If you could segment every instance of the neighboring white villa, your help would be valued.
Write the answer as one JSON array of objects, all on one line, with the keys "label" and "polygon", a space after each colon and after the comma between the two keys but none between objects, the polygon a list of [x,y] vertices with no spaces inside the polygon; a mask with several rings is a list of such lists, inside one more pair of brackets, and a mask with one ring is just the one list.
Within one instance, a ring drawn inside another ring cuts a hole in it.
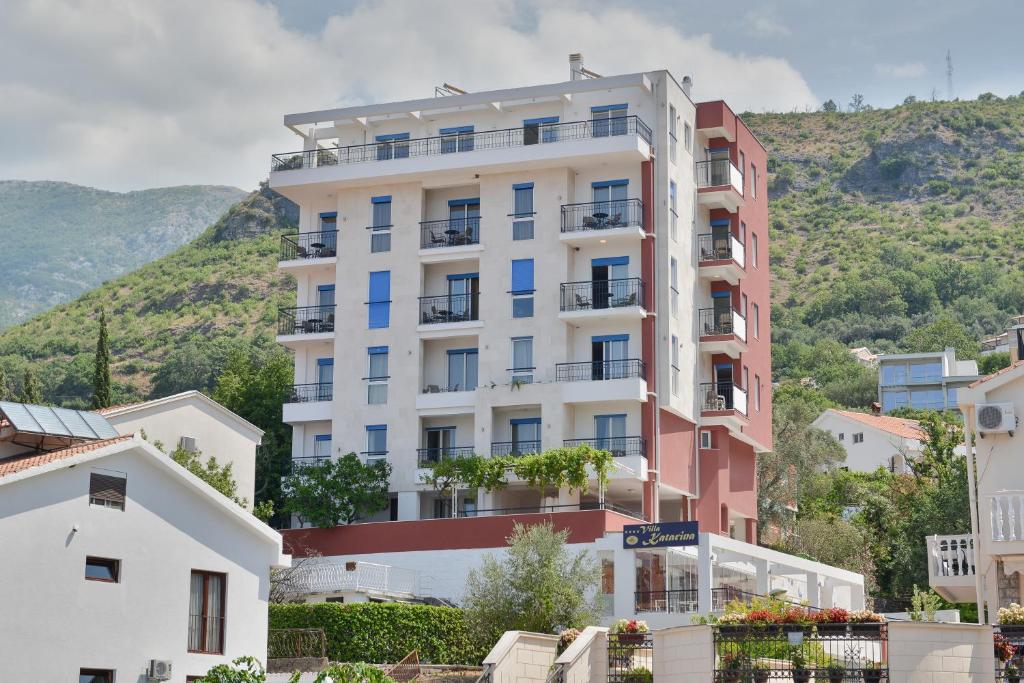
[{"label": "neighboring white villa", "polygon": [[231,464],[233,477],[237,485],[238,495],[253,504],[255,495],[255,467],[256,451],[261,442],[263,431],[202,393],[192,390],[167,397],[136,404],[111,407],[99,411],[120,434],[144,433],[147,440],[153,443],[160,443],[168,453],[181,445],[184,449],[201,451],[203,461],[212,456],[222,465]]},{"label": "neighboring white villa", "polygon": [[811,425],[828,432],[839,441],[846,453],[845,466],[852,471],[871,472],[881,467],[896,473],[906,473],[906,460],[920,455],[924,434],[916,420],[833,409],[827,409]]},{"label": "neighboring white villa", "polygon": [[243,655],[265,656],[270,568],[290,565],[279,534],[183,468],[139,436],[119,435],[99,414],[55,408],[0,402],[0,537],[7,560],[0,571],[0,639],[5,654],[0,658],[0,681],[71,681],[78,674],[97,682],[163,680],[182,683],[204,674],[213,666]]}]

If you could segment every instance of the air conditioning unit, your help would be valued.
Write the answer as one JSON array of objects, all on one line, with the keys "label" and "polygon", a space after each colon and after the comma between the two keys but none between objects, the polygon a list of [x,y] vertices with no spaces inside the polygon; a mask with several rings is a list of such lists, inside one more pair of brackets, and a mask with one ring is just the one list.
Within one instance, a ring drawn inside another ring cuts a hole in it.
[{"label": "air conditioning unit", "polygon": [[148,679],[152,681],[166,681],[172,679],[172,662],[169,660],[160,660],[152,659],[150,663],[148,675]]},{"label": "air conditioning unit", "polygon": [[196,438],[187,436],[182,436],[179,441],[179,445],[181,449],[187,452],[193,453],[197,452]]},{"label": "air conditioning unit", "polygon": [[988,404],[978,404],[975,417],[976,428],[980,435],[990,432],[1008,432],[1012,434],[1017,426],[1013,403],[990,403]]}]

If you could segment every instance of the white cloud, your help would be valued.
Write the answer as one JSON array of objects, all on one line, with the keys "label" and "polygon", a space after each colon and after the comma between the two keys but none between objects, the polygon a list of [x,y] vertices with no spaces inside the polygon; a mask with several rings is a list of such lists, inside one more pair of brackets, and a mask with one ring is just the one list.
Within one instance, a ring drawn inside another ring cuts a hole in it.
[{"label": "white cloud", "polygon": [[907,62],[899,64],[891,64],[881,63],[875,65],[875,71],[880,76],[893,79],[910,79],[922,77],[928,71],[922,62]]},{"label": "white cloud", "polygon": [[141,3],[128,0],[16,0],[0,24],[0,63],[15,65],[0,72],[0,150],[0,177],[65,180],[112,189],[131,189],[173,184],[224,183],[250,187],[266,175],[270,153],[294,148],[296,140],[281,124],[282,114],[352,103],[431,96],[434,85],[447,81],[474,90],[558,81],[567,78],[567,53],[583,51],[589,67],[606,74],[663,68],[695,78],[694,94],[698,99],[726,98],[736,110],[791,109],[818,105],[805,80],[786,60],[726,53],[714,47],[709,35],[686,35],[660,21],[623,8],[596,9],[579,1],[552,6],[533,0],[478,0],[470,13],[456,0],[421,3],[381,0],[360,5],[349,14],[331,17],[318,35],[287,30],[273,7],[251,0],[162,0]]},{"label": "white cloud", "polygon": [[782,37],[790,35],[791,31],[777,18],[776,13],[773,8],[765,7],[762,7],[749,11],[745,16],[745,22],[749,33],[761,37]]}]

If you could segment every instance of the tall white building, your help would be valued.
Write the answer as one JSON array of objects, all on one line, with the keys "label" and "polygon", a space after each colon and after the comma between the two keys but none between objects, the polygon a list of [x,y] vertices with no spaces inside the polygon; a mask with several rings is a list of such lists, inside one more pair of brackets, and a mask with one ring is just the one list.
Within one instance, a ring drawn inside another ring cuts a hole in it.
[{"label": "tall white building", "polygon": [[699,520],[702,530],[752,541],[756,526],[755,454],[771,448],[770,347],[766,152],[742,122],[722,101],[694,104],[687,79],[681,85],[667,70],[593,78],[575,54],[567,82],[287,115],[284,124],[300,136],[302,151],[274,155],[270,186],[300,206],[300,234],[283,238],[281,268],[297,279],[296,308],[279,311],[278,340],[295,353],[295,388],[282,416],[293,428],[293,459],[297,464],[357,451],[366,462],[385,458],[392,466],[391,505],[377,519],[402,521],[547,510],[569,511],[602,506],[597,493],[542,498],[524,484],[491,494],[466,490],[456,507],[421,481],[422,473],[439,459],[466,454],[526,453],[577,442],[594,444],[619,456],[603,505],[639,519]]}]

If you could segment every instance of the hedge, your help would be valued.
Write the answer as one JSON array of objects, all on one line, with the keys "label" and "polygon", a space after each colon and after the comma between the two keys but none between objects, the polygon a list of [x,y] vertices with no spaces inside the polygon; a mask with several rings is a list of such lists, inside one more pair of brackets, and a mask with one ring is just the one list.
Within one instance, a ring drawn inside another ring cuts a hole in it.
[{"label": "hedge", "polygon": [[413,650],[417,650],[421,661],[437,664],[465,664],[478,665],[489,650],[489,646],[475,642],[466,624],[463,611],[456,608],[396,603],[307,603],[301,604],[269,605],[269,628],[322,628],[326,636],[328,657],[331,661],[344,662],[396,663]]}]

